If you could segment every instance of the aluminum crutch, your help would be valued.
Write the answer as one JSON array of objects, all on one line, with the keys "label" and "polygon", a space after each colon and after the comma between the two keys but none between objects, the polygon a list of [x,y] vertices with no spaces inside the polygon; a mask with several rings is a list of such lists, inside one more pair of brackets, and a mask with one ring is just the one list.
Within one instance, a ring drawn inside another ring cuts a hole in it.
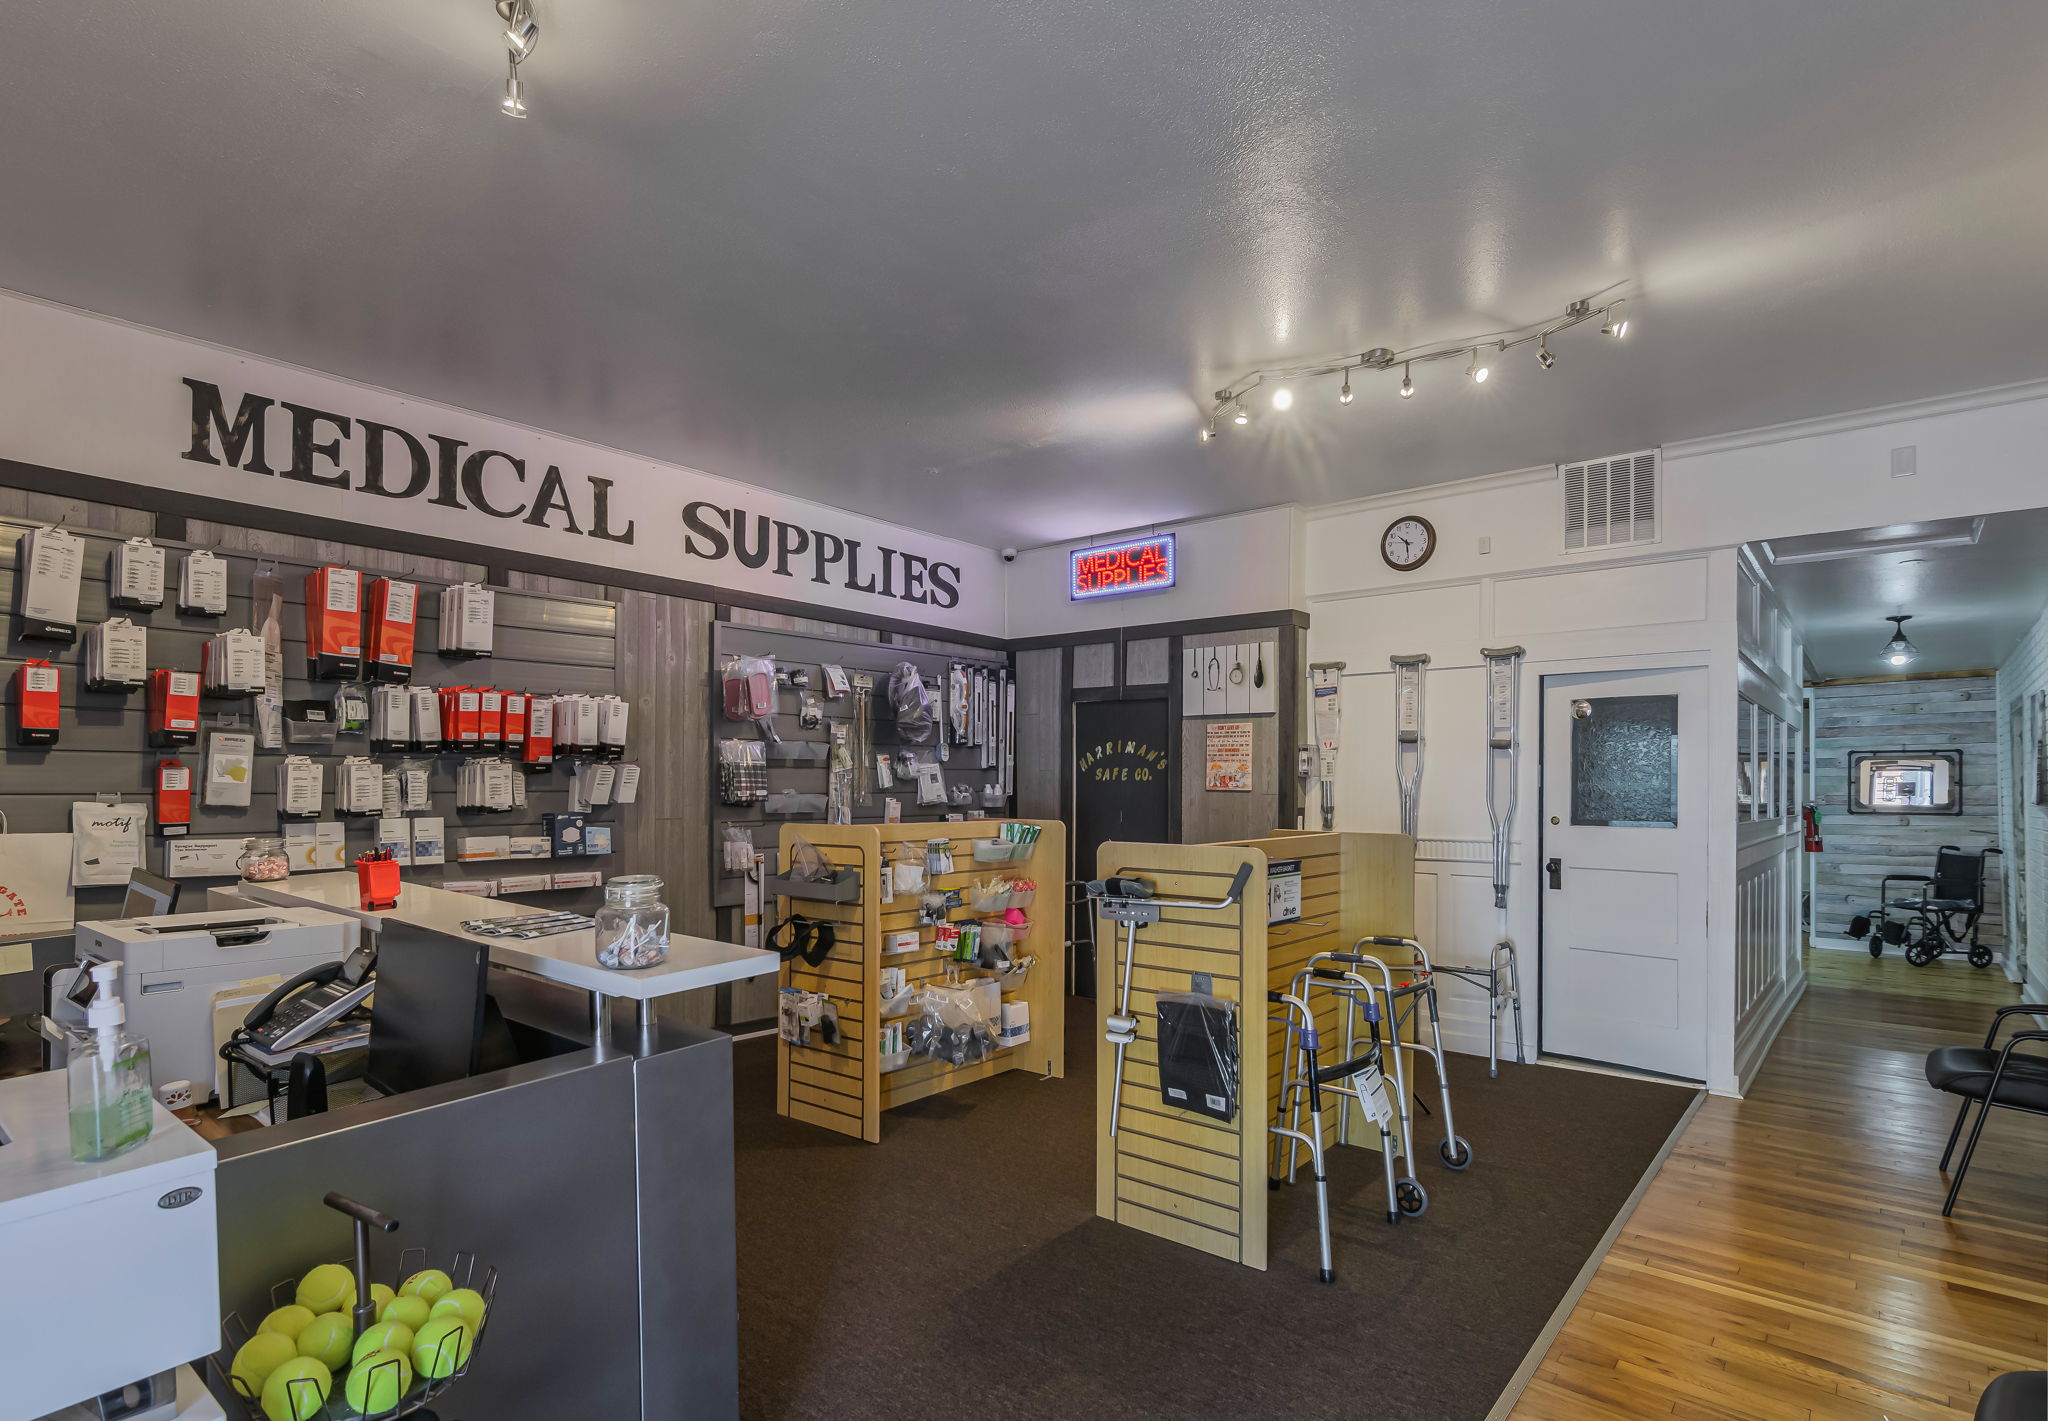
[{"label": "aluminum crutch", "polygon": [[1412,839],[1416,837],[1419,814],[1419,797],[1424,765],[1423,708],[1424,672],[1431,659],[1426,654],[1389,657],[1394,672],[1395,688],[1396,774],[1400,800],[1401,832]]}]

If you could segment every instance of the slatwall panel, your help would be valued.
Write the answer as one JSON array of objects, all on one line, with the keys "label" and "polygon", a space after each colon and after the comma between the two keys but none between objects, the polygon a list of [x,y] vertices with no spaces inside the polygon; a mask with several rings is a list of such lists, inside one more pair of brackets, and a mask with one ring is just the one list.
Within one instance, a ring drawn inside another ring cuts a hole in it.
[{"label": "slatwall panel", "polygon": [[[1126,873],[1152,881],[1159,897],[1216,898],[1226,891],[1240,865],[1249,859],[1254,866],[1242,903],[1223,912],[1167,911],[1156,925],[1137,930],[1134,963],[1124,968],[1123,928],[1102,918],[1095,927],[1103,961],[1098,1006],[1097,1215],[1262,1271],[1267,1263],[1268,1056],[1260,1040],[1266,1015],[1267,951],[1265,854],[1241,847],[1107,842],[1099,849],[1097,874]],[[1238,1118],[1227,1123],[1167,1106],[1158,1090],[1157,992],[1189,990],[1194,973],[1211,974],[1214,995],[1239,1001],[1242,1056]],[[1116,1012],[1119,972],[1131,972],[1130,1013],[1139,1020],[1138,1040],[1128,1048],[1117,1136],[1107,1134],[1116,1049],[1103,1038],[1107,1016]]]},{"label": "slatwall panel", "polygon": [[[799,957],[783,964],[779,984],[829,995],[840,1016],[841,1042],[799,1046],[781,1041],[778,1053],[778,1110],[789,1117],[870,1142],[879,1142],[881,1111],[1009,1070],[1024,1069],[1055,1077],[1064,1077],[1064,986],[1057,890],[1049,912],[1041,912],[1042,898],[1027,909],[1032,931],[1011,953],[1038,959],[1022,985],[1005,992],[1004,999],[1030,1004],[1031,1040],[962,1068],[917,1057],[895,1072],[880,1072],[880,967],[901,967],[912,984],[943,981],[947,969],[925,928],[918,952],[881,956],[881,940],[887,933],[919,927],[917,895],[897,895],[891,903],[880,902],[879,875],[885,852],[900,862],[904,844],[921,851],[929,838],[950,836],[957,871],[929,880],[932,890],[966,889],[975,881],[1009,876],[1057,886],[1066,851],[1062,824],[1036,821],[1042,834],[1031,859],[1007,864],[978,864],[972,860],[971,840],[996,837],[1001,820],[934,825],[784,826],[782,848],[799,833],[836,866],[860,871],[862,896],[849,904],[781,898],[777,915],[795,914],[834,925],[833,951],[814,968]],[[971,921],[979,915],[965,906],[948,915],[955,922]],[[969,966],[962,976],[983,975]]]},{"label": "slatwall panel", "polygon": [[[420,582],[414,685],[479,684],[539,692],[610,692],[616,685],[616,615],[610,602],[498,590],[494,657],[477,661],[446,660],[437,654],[439,586],[482,569],[196,523],[189,530],[201,541],[152,540],[165,549],[172,600],[154,612],[117,611],[147,629],[150,666],[198,671],[202,642],[226,628],[251,625],[250,585],[260,563],[274,563],[285,582],[285,700],[330,698],[338,683],[304,681],[303,577],[327,557]],[[13,747],[11,712],[0,782],[0,807],[15,832],[68,832],[71,804],[105,790],[148,803],[156,761],[174,755],[203,777],[207,731],[232,714],[253,730],[253,702],[202,698],[200,742],[176,751],[147,746],[146,692],[98,693],[84,690],[81,666],[85,626],[107,619],[106,566],[119,537],[71,525],[86,542],[80,605],[80,640],[71,646],[13,639],[16,539],[32,523],[0,518],[0,604],[8,613],[7,676],[20,659],[47,657],[64,667],[61,740],[48,751]],[[615,872],[625,835],[616,829],[613,856],[580,861],[510,860],[461,864],[452,859],[466,833],[541,835],[544,814],[568,808],[568,766],[526,780],[528,807],[509,814],[458,814],[454,807],[455,772],[462,756],[433,756],[432,811],[445,821],[450,863],[406,871],[418,881],[502,876],[560,866]],[[289,749],[258,752],[249,807],[205,807],[195,789],[191,838],[278,834],[274,768]],[[195,546],[213,547],[229,565],[230,603],[224,617],[183,616],[175,611],[175,578],[183,551]],[[326,817],[333,818],[334,767],[349,753],[367,753],[367,738],[341,737],[334,754],[313,756],[326,766]],[[111,916],[119,907],[121,888],[80,889],[80,917]],[[535,907],[589,909],[600,896],[594,891],[533,894]],[[346,820],[349,856],[373,846],[375,820]],[[161,841],[150,835],[148,863],[162,869]],[[619,808],[595,810],[592,822],[617,823]],[[372,755],[387,766],[415,755]]]},{"label": "slatwall panel", "polygon": [[[752,614],[754,622],[717,622],[712,628],[712,656],[709,689],[712,902],[720,909],[736,909],[743,901],[743,878],[724,869],[723,832],[727,825],[742,825],[774,864],[782,823],[824,824],[824,811],[797,816],[767,815],[762,805],[733,806],[717,801],[717,741],[722,738],[753,740],[761,738],[752,724],[724,719],[721,669],[732,655],[774,656],[778,670],[805,668],[822,703],[824,721],[813,731],[799,726],[801,691],[780,687],[774,725],[781,742],[768,745],[769,793],[785,791],[823,796],[827,789],[826,759],[832,724],[852,720],[855,701],[851,695],[836,700],[824,699],[821,668],[825,663],[875,675],[872,739],[877,751],[896,751],[908,745],[897,732],[886,699],[887,677],[902,660],[915,664],[942,707],[947,668],[955,661],[999,670],[1007,663],[985,651],[970,654],[890,642],[845,639],[813,630],[787,630],[756,624],[764,614]],[[942,821],[953,806],[918,807],[914,785],[898,780],[894,788],[854,801],[855,823],[881,823],[885,796],[899,799],[906,822]],[[946,771],[947,786],[966,785],[975,795],[973,808],[998,816],[1004,807],[984,808],[979,797],[982,785],[1000,780],[1000,770],[980,768],[979,747],[952,747]],[[801,629],[828,625],[783,618]]]}]

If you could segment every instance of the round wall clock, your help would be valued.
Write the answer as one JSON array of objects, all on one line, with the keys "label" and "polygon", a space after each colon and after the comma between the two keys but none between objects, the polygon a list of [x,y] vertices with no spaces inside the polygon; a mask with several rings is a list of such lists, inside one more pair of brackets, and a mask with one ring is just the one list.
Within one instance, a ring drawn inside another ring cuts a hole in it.
[{"label": "round wall clock", "polygon": [[1412,571],[1426,563],[1436,549],[1437,535],[1429,521],[1419,516],[1410,515],[1399,518],[1388,526],[1382,537],[1382,557],[1388,566],[1397,571]]}]

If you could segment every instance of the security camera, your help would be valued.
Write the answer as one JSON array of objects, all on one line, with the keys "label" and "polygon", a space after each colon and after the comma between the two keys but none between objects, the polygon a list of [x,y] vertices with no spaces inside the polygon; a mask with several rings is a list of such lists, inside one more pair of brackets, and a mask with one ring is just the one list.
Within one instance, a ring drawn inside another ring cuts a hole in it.
[{"label": "security camera", "polygon": [[1017,558],[1018,554],[1018,550],[1013,547],[1006,547],[1000,550],[1000,557],[1006,563],[1013,563]]}]

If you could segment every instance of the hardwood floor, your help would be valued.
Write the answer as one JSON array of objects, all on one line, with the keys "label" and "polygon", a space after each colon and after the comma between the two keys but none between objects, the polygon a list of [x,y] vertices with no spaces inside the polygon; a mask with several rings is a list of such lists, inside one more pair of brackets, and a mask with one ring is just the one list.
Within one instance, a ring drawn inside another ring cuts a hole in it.
[{"label": "hardwood floor", "polygon": [[1819,949],[1808,953],[1808,986],[1747,1099],[1709,1098],[1688,1128],[1553,1344],[1512,1415],[1530,1421],[1667,1417],[1760,1421],[1968,1418],[1988,1380],[2005,1371],[2048,1367],[2048,1120],[2002,1111],[1988,1122],[1953,1219],[1939,1215],[1947,1181],[1935,1170],[1956,1106],[1924,1084],[1923,1056],[1938,1044],[1981,1042],[1992,1008],[2019,1000],[1997,968],[1977,971],[1955,957],[1918,970],[1897,958]]}]

